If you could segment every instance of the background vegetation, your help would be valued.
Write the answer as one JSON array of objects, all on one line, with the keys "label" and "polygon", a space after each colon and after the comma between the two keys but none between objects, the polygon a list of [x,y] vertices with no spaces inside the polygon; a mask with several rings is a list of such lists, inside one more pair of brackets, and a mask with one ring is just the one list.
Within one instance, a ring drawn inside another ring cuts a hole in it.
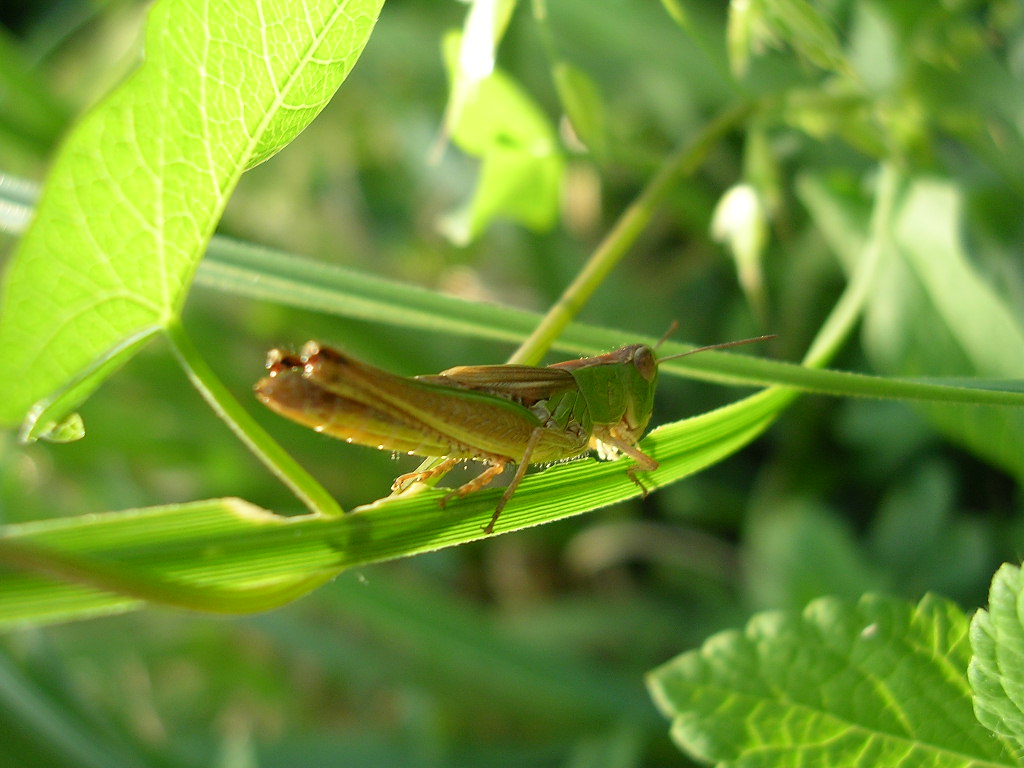
[{"label": "background vegetation", "polygon": [[[776,332],[768,356],[799,362],[831,312],[865,248],[879,179],[896,173],[908,195],[897,235],[918,260],[885,268],[865,302],[864,321],[831,366],[894,376],[1023,378],[1021,231],[1024,19],[1018,2],[844,1],[802,4],[724,4],[561,1],[516,8],[499,47],[498,64],[535,104],[563,165],[557,205],[458,219],[480,179],[480,160],[441,139],[449,88],[441,41],[466,21],[464,4],[391,0],[352,74],[322,114],[284,151],[244,175],[218,227],[224,235],[462,297],[545,311],[668,156],[738,105],[744,110],[693,172],[678,181],[625,259],[581,311],[580,320],[650,338],[678,320],[683,340],[702,344]],[[763,438],[719,465],[635,502],[467,545],[346,572],[300,601],[270,613],[229,619],[162,608],[8,634],[0,642],[0,763],[22,766],[77,765],[646,765],[685,765],[644,686],[645,672],[763,609],[802,608],[815,597],[886,593],[915,602],[932,590],[971,610],[984,604],[992,573],[1024,548],[1020,511],[1020,418],[999,411],[817,396],[799,398]],[[0,520],[4,525],[233,495],[287,515],[303,509],[197,398],[165,344],[149,344],[81,407],[88,436],[73,443],[18,445],[14,430],[0,434]],[[41,182],[61,134],[137,63],[145,4],[63,2],[25,7],[0,39],[7,115],[0,117],[0,174],[10,197],[14,178]],[[267,349],[320,338],[395,372],[413,374],[508,358],[512,344],[348,318],[235,295],[201,272],[182,321],[229,390],[246,403]],[[249,410],[347,508],[378,498],[413,461],[334,443],[250,405]],[[745,392],[666,376],[659,390],[654,425],[704,412]],[[711,221],[729,189],[740,222],[714,236]],[[735,204],[739,184],[758,201],[754,210]]]}]

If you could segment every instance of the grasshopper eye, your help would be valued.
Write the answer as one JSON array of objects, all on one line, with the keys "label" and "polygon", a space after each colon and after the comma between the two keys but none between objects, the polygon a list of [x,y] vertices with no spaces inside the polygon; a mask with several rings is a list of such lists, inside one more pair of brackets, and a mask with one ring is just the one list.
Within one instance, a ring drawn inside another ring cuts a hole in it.
[{"label": "grasshopper eye", "polygon": [[294,357],[285,353],[279,349],[272,349],[268,353],[265,366],[268,371],[271,378],[275,377],[283,371],[302,367],[301,361]]},{"label": "grasshopper eye", "polygon": [[632,362],[637,370],[644,379],[651,382],[655,377],[657,370],[657,363],[652,349],[649,346],[643,345],[637,348],[634,354]]}]

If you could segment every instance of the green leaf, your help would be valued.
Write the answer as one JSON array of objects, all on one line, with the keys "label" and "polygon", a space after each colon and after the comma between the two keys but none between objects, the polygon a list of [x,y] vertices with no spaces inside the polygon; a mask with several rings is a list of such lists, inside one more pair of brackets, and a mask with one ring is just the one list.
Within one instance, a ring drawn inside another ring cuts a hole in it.
[{"label": "green leaf", "polygon": [[[959,195],[949,182],[919,178],[905,189],[894,218],[893,247],[888,250],[865,311],[864,346],[874,367],[887,375],[1024,379],[1024,331],[1017,314],[995,288],[984,280],[963,250],[958,229],[962,216]],[[920,405],[931,423],[948,437],[1019,478],[1024,478],[1024,415],[1016,409]],[[833,249],[850,269],[859,249],[867,210],[855,194],[842,191],[838,184],[805,178],[800,187],[801,195]]]},{"label": "green leaf", "polygon": [[985,765],[1018,765],[1012,746],[984,729],[974,718],[966,675],[970,652],[967,640],[968,621],[961,609],[949,602],[929,595],[916,606],[893,599],[869,595],[854,603],[832,598],[812,602],[803,612],[775,612],[756,615],[743,631],[728,631],[710,638],[699,651],[687,652],[649,674],[648,686],[660,710],[672,720],[672,738],[695,759],[746,766],[899,767],[949,768]]},{"label": "green leaf", "polygon": [[[314,515],[284,518],[234,498],[0,527],[0,628],[113,613],[140,607],[147,601],[201,610],[232,613],[266,610],[305,594],[345,568],[407,556],[484,538],[483,529],[501,494],[501,489],[482,491],[439,508],[444,491],[419,487],[398,497],[380,500],[341,517]],[[767,390],[729,406],[654,430],[639,447],[660,462],[659,470],[644,474],[645,487],[653,490],[704,468],[739,450],[763,432],[795,395],[785,390]],[[526,477],[503,512],[496,529],[501,533],[557,520],[638,496],[641,490],[626,475],[629,459],[611,462],[588,459],[554,466]],[[338,443],[339,455],[350,448]]]},{"label": "green leaf", "polygon": [[[464,244],[475,238],[496,218],[506,217],[537,230],[547,229],[555,222],[559,209],[559,197],[564,166],[554,131],[548,119],[530,96],[511,77],[498,69],[472,84],[449,126],[452,141],[466,153],[481,159],[480,180],[466,208],[448,216],[444,224],[445,233],[456,243]],[[447,61],[451,80],[455,89],[461,77],[457,59],[458,35],[451,35],[446,43]]]},{"label": "green leaf", "polygon": [[686,10],[678,0],[662,0],[662,4],[665,10],[672,19],[681,27],[685,29],[689,24],[689,18]]},{"label": "green leaf", "polygon": [[1024,665],[1021,660],[1021,651],[1024,646],[1024,629],[1021,612],[1021,596],[1024,591],[1024,580],[1020,567],[1004,564],[993,578],[987,611],[979,610],[972,620],[970,638],[974,653],[969,670],[969,678],[975,697],[975,710],[980,721],[999,736],[1013,742],[1016,753],[1020,754],[1024,745]]},{"label": "green leaf", "polygon": [[36,402],[31,420],[46,423],[59,421],[152,336],[178,316],[192,276],[229,196],[242,172],[285,146],[318,114],[347,74],[366,43],[382,0],[315,1],[298,6],[283,0],[209,4],[193,0],[163,0],[154,5],[148,21],[145,60],[137,71],[75,127],[54,163],[34,221],[20,243],[5,279],[0,335],[8,366],[20,373],[0,382],[0,424],[16,424]]}]

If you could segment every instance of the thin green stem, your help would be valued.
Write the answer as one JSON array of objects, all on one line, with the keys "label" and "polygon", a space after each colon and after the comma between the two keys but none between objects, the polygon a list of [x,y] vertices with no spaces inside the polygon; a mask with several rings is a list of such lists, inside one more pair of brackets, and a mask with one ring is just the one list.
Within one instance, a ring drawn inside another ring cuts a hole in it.
[{"label": "thin green stem", "polygon": [[[647,226],[659,206],[679,179],[694,172],[720,138],[744,119],[753,110],[753,104],[745,103],[731,108],[709,123],[695,139],[687,141],[666,160],[661,169],[623,213],[573,281],[507,362],[530,365],[538,363],[552,343],[572,321]],[[439,459],[429,457],[416,470],[427,471],[438,464]],[[433,486],[440,478],[436,475],[427,482]]]},{"label": "thin green stem", "polygon": [[343,510],[321,485],[298,464],[255,420],[241,405],[220,381],[196,349],[179,323],[175,320],[166,329],[167,336],[178,359],[192,383],[215,412],[258,459],[286,485],[290,488],[308,509],[315,514],[334,516],[343,514]]},{"label": "thin green stem", "polygon": [[883,163],[879,177],[870,227],[870,235],[862,255],[846,289],[820,329],[804,358],[804,364],[809,367],[819,368],[827,364],[845,341],[862,313],[884,258],[892,247],[891,229],[899,190],[902,183],[902,176],[891,163]]},{"label": "thin green stem", "polygon": [[667,159],[658,173],[623,213],[599,245],[578,275],[546,314],[540,323],[509,359],[510,363],[537,364],[552,342],[574,318],[648,225],[657,209],[679,179],[694,172],[723,135],[740,123],[752,110],[754,105],[748,102],[733,106],[708,124],[697,137],[687,142]]}]

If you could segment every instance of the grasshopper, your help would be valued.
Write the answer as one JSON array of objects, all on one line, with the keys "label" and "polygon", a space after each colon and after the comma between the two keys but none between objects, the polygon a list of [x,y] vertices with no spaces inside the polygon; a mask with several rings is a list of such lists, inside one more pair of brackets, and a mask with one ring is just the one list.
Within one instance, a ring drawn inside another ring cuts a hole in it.
[{"label": "grasshopper", "polygon": [[[429,470],[400,475],[391,488],[397,493],[410,484],[442,474],[463,461],[476,460],[488,465],[479,475],[448,493],[439,504],[479,491],[513,462],[518,468],[483,531],[489,535],[530,464],[547,464],[572,459],[594,448],[602,459],[611,459],[622,453],[635,460],[626,474],[643,489],[635,473],[657,470],[659,463],[636,447],[651,418],[658,366],[653,347],[637,343],[597,356],[561,362],[544,367],[520,365],[458,366],[434,375],[402,377],[377,368],[311,340],[297,356],[273,348],[266,359],[267,376],[254,385],[257,398],[275,412],[317,431],[353,443],[414,455],[444,457],[444,461]],[[762,337],[694,349],[675,357],[772,338]]]}]

